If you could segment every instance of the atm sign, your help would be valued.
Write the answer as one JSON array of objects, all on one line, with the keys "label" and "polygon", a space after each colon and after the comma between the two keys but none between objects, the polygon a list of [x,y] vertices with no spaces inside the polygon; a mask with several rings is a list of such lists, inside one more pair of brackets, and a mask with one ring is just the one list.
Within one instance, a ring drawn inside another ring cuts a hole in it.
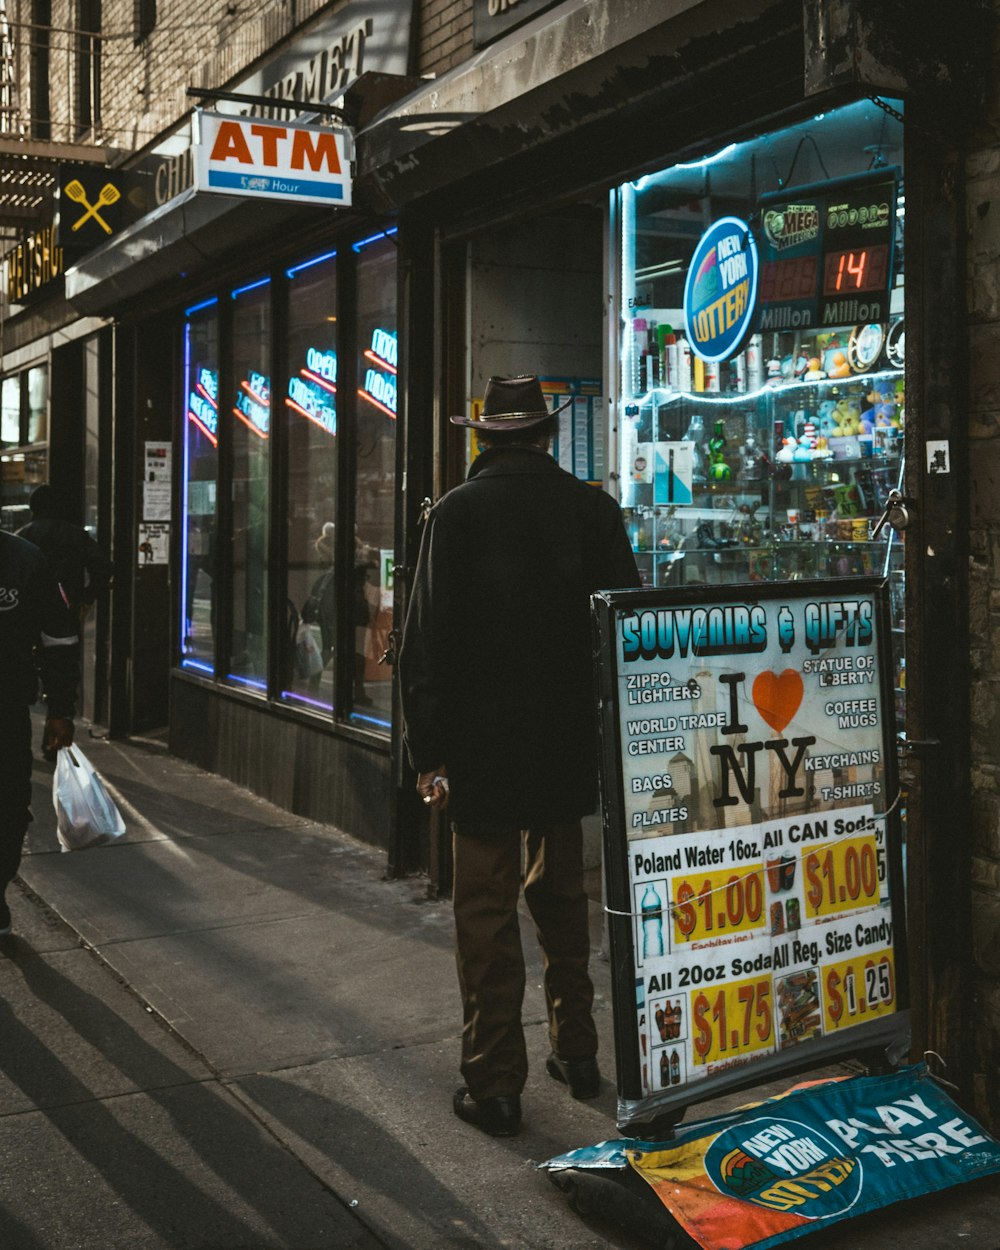
[{"label": "atm sign", "polygon": [[350,134],[345,130],[271,122],[249,117],[199,112],[195,164],[198,190],[241,196],[346,206],[351,205]]}]

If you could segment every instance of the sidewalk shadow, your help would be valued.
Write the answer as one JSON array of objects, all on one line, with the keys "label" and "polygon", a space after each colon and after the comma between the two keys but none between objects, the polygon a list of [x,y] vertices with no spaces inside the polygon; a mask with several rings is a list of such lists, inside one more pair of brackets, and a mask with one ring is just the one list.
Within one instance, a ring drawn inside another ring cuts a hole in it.
[{"label": "sidewalk shadow", "polygon": [[[228,1187],[274,1234],[262,1243],[260,1226],[254,1227],[216,1200],[157,1149],[118,1121],[104,1101],[90,1090],[47,1045],[20,1021],[9,1004],[0,1000],[0,1071],[29,1098],[80,1157],[133,1212],[164,1239],[164,1244],[190,1244],[177,1238],[187,1229],[191,1244],[204,1245],[206,1236],[226,1245],[285,1245],[289,1232],[288,1198],[305,1177],[315,1205],[333,1206],[313,1176],[296,1164],[278,1144],[267,1140],[255,1123],[231,1106],[213,1078],[207,1085],[136,1034],[133,1028],[107,1004],[74,983],[19,939],[16,964],[28,989],[42,1002],[61,1015],[80,1038],[93,1047],[134,1085],[136,1090],[108,1101],[119,1104],[124,1098],[142,1096],[156,1103],[188,1149],[222,1186]],[[45,1108],[55,1089],[61,1091],[60,1106]],[[158,1088],[145,1088],[151,1071],[158,1073]],[[2,1239],[0,1245],[21,1246],[21,1241]]]},{"label": "sidewalk shadow", "polygon": [[[405,1234],[379,1222],[372,1231],[393,1250],[413,1250],[413,1246],[474,1246],[483,1250],[500,1250],[513,1244],[510,1231],[491,1228],[422,1162],[418,1153],[356,1107],[329,1099],[275,1076],[261,1074],[240,1080],[239,1084],[262,1110],[323,1157],[335,1161],[337,1167],[357,1178],[358,1183],[375,1189],[424,1224],[429,1238],[413,1244]],[[517,1153],[520,1147],[506,1140],[501,1145]],[[489,1175],[484,1170],[482,1187],[491,1188]],[[424,1151],[433,1154],[433,1144],[426,1144]],[[440,1219],[428,1218],[440,1212]]]}]

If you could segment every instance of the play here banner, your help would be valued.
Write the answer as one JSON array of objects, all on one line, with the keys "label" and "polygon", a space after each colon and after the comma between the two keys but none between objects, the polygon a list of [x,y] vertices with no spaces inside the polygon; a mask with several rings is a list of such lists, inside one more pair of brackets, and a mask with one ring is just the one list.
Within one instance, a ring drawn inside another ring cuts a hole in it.
[{"label": "play here banner", "polygon": [[809,1233],[889,1205],[1000,1171],[1000,1144],[953,1102],[922,1065],[913,1065],[888,1076],[837,1078],[796,1086],[783,1095],[727,1115],[680,1127],[676,1139],[662,1144],[625,1139],[575,1151],[543,1163],[543,1169],[634,1169],[682,1228],[705,1250],[768,1250]]}]

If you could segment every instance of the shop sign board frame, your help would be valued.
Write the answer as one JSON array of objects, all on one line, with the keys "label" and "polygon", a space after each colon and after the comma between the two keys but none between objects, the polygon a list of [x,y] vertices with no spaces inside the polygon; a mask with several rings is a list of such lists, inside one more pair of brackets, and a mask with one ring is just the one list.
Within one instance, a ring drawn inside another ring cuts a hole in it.
[{"label": "shop sign board frame", "polygon": [[257,199],[273,199],[344,207],[352,204],[352,180],[353,134],[349,129],[280,123],[197,110],[195,128],[195,174],[197,190]]},{"label": "shop sign board frame", "polygon": [[600,695],[602,805],[615,1023],[619,1129],[635,1133],[708,1097],[849,1056],[882,1052],[892,1063],[904,1055],[909,1039],[909,1002],[888,586],[882,579],[848,579],[691,586],[674,589],[602,592],[592,599]]}]

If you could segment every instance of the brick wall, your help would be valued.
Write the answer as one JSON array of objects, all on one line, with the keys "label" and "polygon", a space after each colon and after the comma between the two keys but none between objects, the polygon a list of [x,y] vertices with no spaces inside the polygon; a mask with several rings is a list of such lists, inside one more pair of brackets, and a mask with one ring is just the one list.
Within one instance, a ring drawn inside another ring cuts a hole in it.
[{"label": "brick wall", "polygon": [[[49,95],[53,141],[67,142],[96,137],[108,146],[126,152],[140,151],[184,116],[194,103],[186,94],[187,87],[226,86],[308,20],[322,12],[343,7],[348,0],[201,0],[196,6],[188,0],[158,0],[156,26],[140,44],[134,43],[135,0],[103,0],[102,9],[100,126],[96,135],[81,135],[77,114],[79,0],[51,0],[51,30],[49,34]],[[472,54],[472,0],[415,0],[415,51],[417,72],[442,74]],[[20,110],[26,119],[29,112],[31,69],[30,46],[41,34],[31,23],[38,14],[37,0],[7,0],[17,54]]]},{"label": "brick wall", "polygon": [[[974,1088],[977,1113],[995,1129],[1000,1123],[1000,895],[1000,146],[996,138],[1000,121],[1000,76],[994,71],[991,97],[985,113],[983,130],[972,136],[966,160],[966,210],[967,232],[966,282],[969,324],[970,400],[969,425],[971,529],[970,539],[971,735],[973,819],[972,901],[973,955]],[[1000,55],[994,55],[994,66],[1000,66]],[[1000,15],[1000,0],[994,2]]]},{"label": "brick wall", "polygon": [[[198,0],[157,0],[158,19],[152,33],[138,46],[134,40],[135,0],[103,0],[101,54],[101,140],[109,147],[132,153],[145,147],[189,112],[194,103],[186,94],[187,87],[225,87],[310,18],[343,7],[348,0]],[[75,105],[77,78],[77,16],[80,0],[51,0],[49,88],[53,141],[69,142],[80,138]],[[471,0],[426,0],[418,5],[417,32],[422,31],[421,72],[440,72],[460,56],[463,45],[471,53]],[[39,36],[32,28],[33,0],[8,0],[8,12],[15,32],[21,113],[27,118],[31,75],[29,44]],[[468,32],[463,44],[461,9],[470,9],[464,25]],[[427,11],[426,26],[421,20],[421,8]]]},{"label": "brick wall", "polygon": [[418,28],[418,72],[441,74],[472,56],[472,0],[420,0]]}]

